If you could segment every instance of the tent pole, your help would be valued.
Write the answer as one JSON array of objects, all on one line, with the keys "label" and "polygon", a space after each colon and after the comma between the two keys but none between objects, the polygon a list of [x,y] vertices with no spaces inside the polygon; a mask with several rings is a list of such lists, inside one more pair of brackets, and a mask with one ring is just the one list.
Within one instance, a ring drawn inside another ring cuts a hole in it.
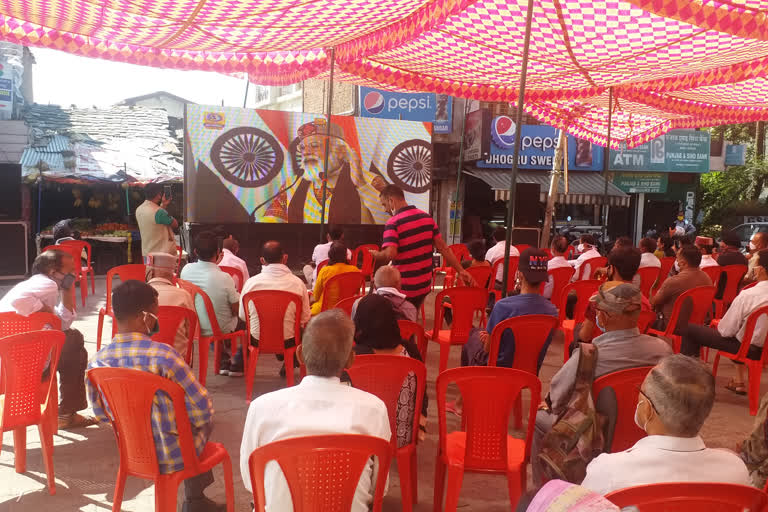
[{"label": "tent pole", "polygon": [[[462,128],[460,136],[460,148],[458,165],[457,170],[457,176],[455,198],[453,211],[453,215],[451,233],[451,244],[456,243],[456,227],[460,210],[459,205],[459,194],[463,164],[464,143],[466,124],[466,119],[471,103],[471,99],[465,99],[464,112],[464,118],[462,124]],[[461,241],[461,237],[459,235],[459,242]]]},{"label": "tent pole", "polygon": [[613,104],[613,90],[612,86],[609,90],[609,107],[607,131],[607,142],[604,151],[603,173],[604,181],[603,211],[602,228],[602,236],[603,250],[605,250],[607,238],[608,206],[608,173],[610,161],[610,152]]},{"label": "tent pole", "polygon": [[330,48],[330,72],[328,94],[326,130],[324,169],[322,184],[321,224],[320,243],[325,243],[325,226],[326,208],[327,184],[329,160],[331,127],[332,107],[334,70],[335,66],[335,48]]},{"label": "tent pole", "polygon": [[249,89],[250,80],[248,75],[246,73],[246,86],[244,96],[243,104],[243,108],[246,108],[247,100]]},{"label": "tent pole", "polygon": [[516,112],[516,124],[513,154],[513,161],[510,176],[510,184],[506,224],[506,240],[504,256],[502,288],[502,296],[506,296],[508,279],[515,277],[509,275],[509,266],[507,262],[509,257],[514,219],[516,185],[518,170],[518,161],[520,150],[522,124],[528,61],[532,22],[533,0],[528,0],[526,16],[526,27],[522,57],[519,91]]}]

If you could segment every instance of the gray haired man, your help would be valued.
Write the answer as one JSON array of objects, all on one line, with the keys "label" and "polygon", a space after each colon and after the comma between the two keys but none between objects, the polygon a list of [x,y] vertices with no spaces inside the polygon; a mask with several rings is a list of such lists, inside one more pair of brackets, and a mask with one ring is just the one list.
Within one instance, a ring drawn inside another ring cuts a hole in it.
[{"label": "gray haired man", "polygon": [[[417,317],[417,311],[415,306],[410,302],[402,291],[401,286],[401,275],[399,270],[394,266],[390,265],[386,265],[379,268],[374,275],[374,279],[375,293],[384,297],[391,303],[398,320],[402,319],[416,322]],[[361,299],[358,299],[353,305],[351,318],[355,318],[357,307]]]},{"label": "gray haired man", "polygon": [[[673,353],[671,347],[662,339],[640,333],[637,325],[642,303],[642,295],[640,289],[633,284],[614,281],[603,284],[597,293],[590,300],[595,302],[597,311],[596,319],[597,326],[605,333],[593,339],[592,343],[597,347],[597,356],[595,378],[617,371],[634,367],[654,365],[663,358]],[[552,428],[553,424],[567,406],[576,380],[580,351],[577,347],[571,357],[552,379],[549,393],[537,414],[532,459],[537,456],[541,437]],[[534,465],[534,482],[542,477],[538,472],[538,465]]]},{"label": "gray haired man", "polygon": [[[354,358],[352,350],[354,330],[354,323],[340,310],[334,309],[319,314],[311,320],[303,334],[302,343],[297,350],[298,359],[306,365],[307,375],[299,385],[259,396],[250,405],[245,425],[241,447],[241,473],[246,489],[252,491],[248,462],[251,453],[256,449],[269,443],[292,437],[335,434],[355,434],[375,436],[390,441],[391,433],[386,406],[380,399],[368,393],[341,383],[339,378],[343,370],[351,366]],[[273,463],[266,467],[265,478],[266,510],[271,511],[291,510],[292,504],[289,490],[278,466]],[[378,463],[369,462],[360,477],[351,512],[367,512],[372,503]]]},{"label": "gray haired man", "polygon": [[602,494],[632,486],[668,482],[717,482],[750,485],[749,473],[746,466],[739,456],[729,450],[707,448],[698,434],[713,407],[715,396],[715,380],[710,371],[700,360],[678,354],[666,357],[650,371],[641,387],[634,422],[649,434],[626,451],[600,455],[589,464],[582,486]]}]

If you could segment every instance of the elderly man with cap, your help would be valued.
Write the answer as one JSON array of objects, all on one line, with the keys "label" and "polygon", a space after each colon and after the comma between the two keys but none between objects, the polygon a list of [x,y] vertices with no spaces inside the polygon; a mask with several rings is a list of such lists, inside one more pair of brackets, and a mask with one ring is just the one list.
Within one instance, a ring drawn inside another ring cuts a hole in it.
[{"label": "elderly man with cap", "polygon": [[753,282],[757,281],[758,253],[762,250],[768,248],[768,232],[756,232],[752,237],[749,244],[748,272],[744,280],[748,282]]},{"label": "elderly man with cap", "polygon": [[710,237],[697,236],[695,240],[695,245],[700,251],[702,255],[699,267],[701,269],[714,266],[718,266],[718,262],[711,256],[714,248],[714,240]]},{"label": "elderly man with cap", "polygon": [[[177,257],[164,253],[150,253],[147,257],[147,283],[158,292],[158,306],[173,306],[182,307],[195,311],[193,298],[189,292],[173,284],[173,280],[177,262]],[[186,324],[182,322],[178,329],[174,341],[174,347],[182,357],[186,354],[189,341],[189,335]]]},{"label": "elderly man with cap", "polygon": [[715,380],[710,370],[699,359],[677,354],[663,359],[649,372],[640,389],[635,417],[636,424],[648,434],[629,449],[618,453],[602,454],[588,464],[586,476],[581,486],[602,494],[629,487],[668,482],[715,482],[750,485],[749,473],[744,462],[731,450],[707,448],[699,434],[714,405],[715,395]]},{"label": "elderly man with cap", "polygon": [[[640,333],[637,325],[642,305],[642,293],[638,287],[629,283],[612,281],[603,284],[596,295],[589,299],[595,302],[597,312],[596,321],[605,333],[591,341],[597,349],[597,357],[595,371],[595,378],[617,371],[634,367],[655,365],[664,357],[673,354],[671,346],[662,339]],[[537,415],[532,460],[537,457],[541,439],[552,427],[557,419],[566,409],[576,380],[580,351],[580,347],[573,352],[572,356],[552,378],[549,392]],[[534,481],[540,481],[541,477],[539,466],[534,464]]]}]

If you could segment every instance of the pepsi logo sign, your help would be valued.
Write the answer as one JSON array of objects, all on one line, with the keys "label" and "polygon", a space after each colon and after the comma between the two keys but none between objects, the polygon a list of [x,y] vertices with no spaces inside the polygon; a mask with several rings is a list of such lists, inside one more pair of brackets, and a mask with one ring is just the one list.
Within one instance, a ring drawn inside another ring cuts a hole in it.
[{"label": "pepsi logo sign", "polygon": [[511,149],[514,145],[516,126],[515,122],[509,116],[500,116],[495,118],[491,126],[491,134],[493,142],[501,149]]},{"label": "pepsi logo sign", "polygon": [[365,110],[371,114],[375,115],[380,113],[383,111],[385,104],[384,100],[384,96],[380,93],[376,91],[372,91],[365,95],[363,103]]}]

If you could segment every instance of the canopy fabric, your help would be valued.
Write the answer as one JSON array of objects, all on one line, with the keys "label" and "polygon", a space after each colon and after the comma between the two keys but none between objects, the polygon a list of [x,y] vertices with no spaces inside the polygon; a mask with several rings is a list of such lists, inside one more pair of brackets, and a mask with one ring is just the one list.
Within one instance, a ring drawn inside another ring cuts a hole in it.
[{"label": "canopy fabric", "polygon": [[[610,205],[628,207],[630,203],[630,197],[609,181],[608,186],[608,193],[605,197],[605,184],[602,174],[592,172],[588,173],[570,173],[569,178],[569,194],[564,194],[564,183],[560,179],[558,194],[556,203],[562,204],[600,205],[606,203]],[[509,200],[509,191],[511,183],[511,175],[508,171],[475,169],[463,171],[467,174],[477,178],[489,185],[494,192],[494,199],[505,201]],[[536,183],[542,186],[539,201],[545,203],[550,185],[550,173],[546,171],[523,171],[518,173],[517,178],[518,183]]]},{"label": "canopy fabric", "polygon": [[[391,0],[387,2],[324,0],[148,0],[93,2],[86,0],[41,0],[34,3],[0,0],[0,39],[144,65],[225,72],[248,72],[254,82],[270,85],[291,84],[311,77],[326,78],[330,63],[328,48],[334,48],[339,79],[393,90],[434,92],[488,101],[517,102],[523,46],[527,0]],[[636,146],[671,129],[751,121],[768,117],[768,37],[763,37],[762,2],[755,0],[538,0],[534,8],[525,108],[536,118],[599,144],[607,141],[607,90],[613,88],[614,98],[611,146]]]}]

